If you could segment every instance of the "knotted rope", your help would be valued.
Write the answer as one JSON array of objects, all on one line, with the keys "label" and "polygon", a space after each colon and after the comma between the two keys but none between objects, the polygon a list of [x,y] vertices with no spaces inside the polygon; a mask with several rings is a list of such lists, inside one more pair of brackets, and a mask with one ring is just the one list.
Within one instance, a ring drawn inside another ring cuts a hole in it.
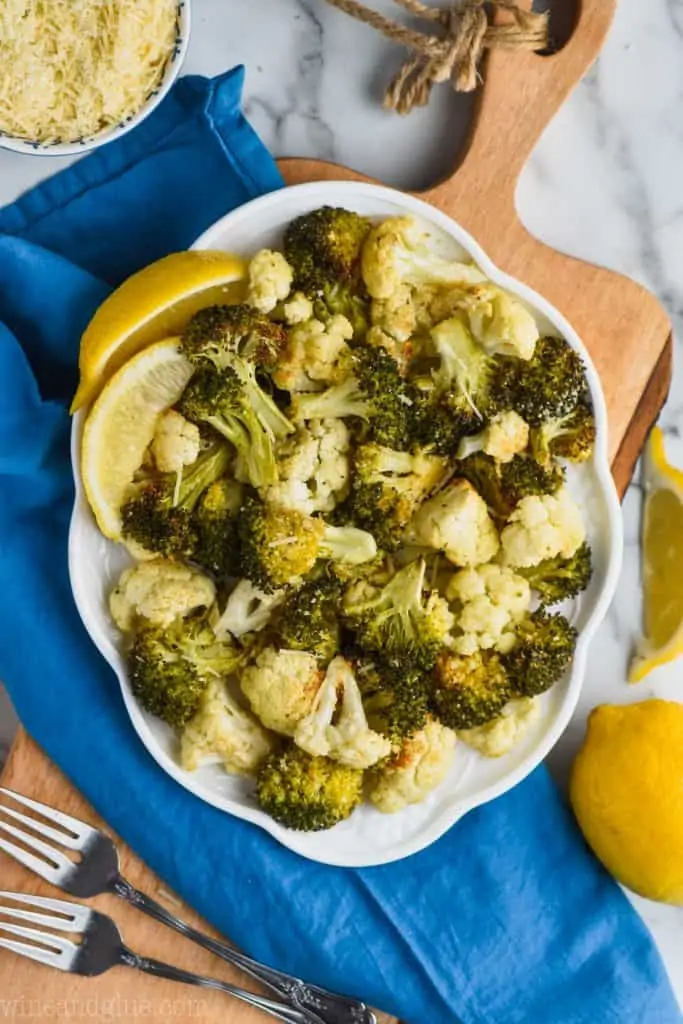
[{"label": "knotted rope", "polygon": [[[387,87],[384,99],[384,106],[406,115],[416,106],[423,106],[428,103],[434,84],[450,81],[456,91],[473,91],[478,85],[478,66],[485,50],[494,47],[515,50],[543,50],[549,45],[548,14],[525,10],[512,0],[466,0],[444,8],[430,7],[418,0],[393,0],[417,19],[432,22],[435,30],[423,32],[411,29],[378,13],[358,0],[326,0],[333,6],[380,32],[388,38],[406,47],[412,53]],[[512,19],[504,23],[494,23],[488,15],[496,9],[508,11]]]}]

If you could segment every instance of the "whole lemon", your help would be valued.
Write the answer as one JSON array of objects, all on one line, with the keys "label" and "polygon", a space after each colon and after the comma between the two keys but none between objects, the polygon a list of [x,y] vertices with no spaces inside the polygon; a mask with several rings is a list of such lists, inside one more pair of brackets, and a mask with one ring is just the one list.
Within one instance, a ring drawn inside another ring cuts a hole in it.
[{"label": "whole lemon", "polygon": [[589,717],[587,735],[573,765],[570,782],[570,800],[582,831],[596,855],[617,880],[637,893],[654,900],[683,905],[683,704],[653,699],[626,706],[603,705],[596,708]]}]

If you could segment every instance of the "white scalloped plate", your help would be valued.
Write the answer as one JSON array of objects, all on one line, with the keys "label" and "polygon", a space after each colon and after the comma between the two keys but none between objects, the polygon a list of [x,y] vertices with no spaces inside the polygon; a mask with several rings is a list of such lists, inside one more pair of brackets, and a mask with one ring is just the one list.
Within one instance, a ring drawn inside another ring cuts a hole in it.
[{"label": "white scalloped plate", "polygon": [[387,188],[364,183],[326,182],[289,187],[251,202],[218,221],[199,238],[193,248],[223,250],[248,255],[265,246],[279,247],[285,226],[296,216],[326,204],[344,206],[375,219],[410,212],[426,223],[438,249],[451,258],[471,257],[494,282],[520,297],[536,315],[543,329],[562,334],[585,360],[597,423],[597,443],[593,460],[569,473],[570,488],[583,511],[594,556],[594,575],[590,587],[568,610],[580,634],[571,671],[542,698],[543,715],[537,725],[512,752],[500,759],[485,759],[460,742],[448,778],[425,802],[391,816],[382,815],[368,804],[358,809],[351,819],[326,832],[306,834],[284,829],[261,811],[255,803],[252,783],[213,766],[188,774],[174,761],[175,739],[171,729],[139,708],[131,693],[121,650],[121,639],[108,614],[107,595],[130,558],[122,548],[104,539],[97,529],[83,492],[79,468],[80,437],[84,413],[79,411],[73,422],[72,455],[76,494],[69,541],[69,564],[73,592],[82,620],[100,652],[116,672],[133,726],[150,753],[165,771],[197,797],[222,810],[261,826],[287,847],[310,859],[340,866],[374,866],[406,857],[431,844],[468,811],[504,793],[525,778],[549,753],[570,720],[581,688],[589,644],[606,612],[616,587],[622,548],[621,512],[608,461],[606,408],[598,376],[582,342],[567,321],[547,301],[520,282],[498,270],[467,231],[438,211],[419,200]]}]

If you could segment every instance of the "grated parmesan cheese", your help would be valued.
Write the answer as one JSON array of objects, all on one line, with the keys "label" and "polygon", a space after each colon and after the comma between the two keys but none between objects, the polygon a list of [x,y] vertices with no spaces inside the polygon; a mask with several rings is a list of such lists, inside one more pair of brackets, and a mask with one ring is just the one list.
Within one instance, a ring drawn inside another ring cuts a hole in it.
[{"label": "grated parmesan cheese", "polygon": [[124,121],[139,111],[161,80],[176,40],[177,0],[0,0],[0,132],[40,143],[71,142],[91,137]]}]

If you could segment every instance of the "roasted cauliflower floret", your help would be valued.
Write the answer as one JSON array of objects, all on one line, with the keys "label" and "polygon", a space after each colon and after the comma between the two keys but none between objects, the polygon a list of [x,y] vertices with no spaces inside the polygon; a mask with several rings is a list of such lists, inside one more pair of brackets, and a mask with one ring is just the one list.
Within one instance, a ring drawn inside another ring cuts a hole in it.
[{"label": "roasted cauliflower floret", "polygon": [[473,654],[478,650],[495,649],[503,653],[509,651],[515,644],[515,626],[524,616],[529,608],[531,592],[528,582],[509,568],[493,564],[487,564],[472,568],[464,569],[453,576],[448,585],[445,596],[453,603],[460,635],[456,635],[452,646],[457,653],[465,655]]},{"label": "roasted cauliflower floret", "polygon": [[342,419],[310,420],[305,426],[300,426],[294,435],[282,442],[278,450],[279,482],[266,490],[265,497],[269,503],[309,514],[316,512],[330,512],[347,495],[350,475],[350,435],[346,425]]},{"label": "roasted cauliflower floret", "polygon": [[375,764],[391,752],[391,743],[389,739],[369,727],[363,705],[362,697],[351,666],[343,657],[335,657],[330,664],[324,680],[316,696],[310,713],[298,722],[294,735],[294,742],[302,749],[313,756],[326,756],[351,768],[363,770]]},{"label": "roasted cauliflower floret", "polygon": [[519,300],[488,282],[465,290],[453,306],[464,314],[475,339],[490,353],[515,357],[527,361],[533,357],[536,344],[539,338],[539,331],[534,317]]},{"label": "roasted cauliflower floret", "polygon": [[293,278],[293,272],[285,258],[280,252],[264,249],[257,253],[250,261],[248,269],[248,280],[247,303],[266,315],[272,312],[280,301],[285,300],[291,289]]},{"label": "roasted cauliflower floret", "polygon": [[283,310],[286,323],[290,325],[294,325],[301,324],[314,318],[314,309],[313,302],[302,291],[297,291],[284,303]]},{"label": "roasted cauliflower floret", "polygon": [[504,564],[515,567],[527,568],[559,555],[565,558],[571,557],[584,542],[586,533],[580,510],[566,489],[562,489],[555,494],[534,495],[523,498],[515,508],[501,534],[502,554]]},{"label": "roasted cauliflower floret", "polygon": [[397,342],[402,344],[407,343],[417,329],[417,319],[415,307],[413,301],[413,291],[409,285],[400,285],[391,295],[383,299],[374,299],[371,305],[371,319],[373,325],[379,328]]},{"label": "roasted cauliflower floret", "polygon": [[269,622],[274,612],[285,601],[286,593],[285,589],[266,594],[259,590],[248,579],[242,579],[236,585],[229,595],[224,610],[213,624],[213,629],[218,639],[226,639],[230,636],[239,637],[249,633],[261,631]]},{"label": "roasted cauliflower floret", "polygon": [[200,572],[178,562],[158,558],[142,562],[125,570],[109,598],[110,612],[118,627],[125,632],[134,630],[139,620],[165,628],[175,621],[201,609],[211,608],[216,596],[214,583]]},{"label": "roasted cauliflower floret", "polygon": [[435,720],[430,720],[424,728],[404,742],[400,750],[371,774],[369,798],[376,808],[384,813],[396,813],[408,805],[421,802],[444,780],[452,763],[456,744],[456,734],[450,729]]},{"label": "roasted cauliflower floret", "polygon": [[503,756],[508,753],[524,738],[528,731],[539,719],[541,711],[538,698],[519,698],[511,701],[503,708],[499,717],[482,725],[469,729],[459,730],[457,734],[460,739],[486,757],[495,758]]},{"label": "roasted cauliflower floret", "polygon": [[484,276],[475,266],[445,259],[436,254],[430,243],[430,235],[412,216],[389,217],[371,230],[363,246],[361,262],[363,280],[372,299],[388,299],[403,285],[479,283],[486,280]]},{"label": "roasted cauliflower floret", "polygon": [[160,472],[181,474],[184,467],[193,464],[199,456],[201,441],[199,428],[187,420],[179,413],[172,409],[159,416],[151,446],[152,454],[157,468]]},{"label": "roasted cauliflower floret", "polygon": [[324,675],[315,656],[304,651],[279,650],[271,646],[264,649],[257,658],[255,663],[243,670],[240,676],[240,685],[254,713],[266,728],[292,737],[299,722],[311,711]]},{"label": "roasted cauliflower floret", "polygon": [[422,505],[411,522],[411,532],[418,543],[444,552],[449,561],[463,567],[474,566],[488,562],[496,555],[499,547],[498,533],[488,512],[486,503],[468,481],[456,480]]},{"label": "roasted cauliflower floret", "polygon": [[273,740],[254,716],[240,706],[220,678],[210,681],[202,697],[198,712],[186,725],[181,736],[180,755],[181,766],[188,771],[194,771],[206,765],[220,763],[228,772],[248,775],[255,774],[263,761],[273,748]]},{"label": "roasted cauliflower floret", "polygon": [[525,451],[529,441],[529,425],[515,412],[510,409],[493,417],[487,427],[478,434],[463,438],[457,453],[458,459],[462,460],[477,452],[482,451],[500,463],[510,463],[516,455]]},{"label": "roasted cauliflower floret", "polygon": [[272,375],[277,386],[287,391],[307,391],[321,389],[324,385],[339,383],[350,372],[348,342],[353,336],[353,327],[347,318],[341,315],[334,315],[325,323],[317,319],[312,319],[291,328],[287,344]]}]

